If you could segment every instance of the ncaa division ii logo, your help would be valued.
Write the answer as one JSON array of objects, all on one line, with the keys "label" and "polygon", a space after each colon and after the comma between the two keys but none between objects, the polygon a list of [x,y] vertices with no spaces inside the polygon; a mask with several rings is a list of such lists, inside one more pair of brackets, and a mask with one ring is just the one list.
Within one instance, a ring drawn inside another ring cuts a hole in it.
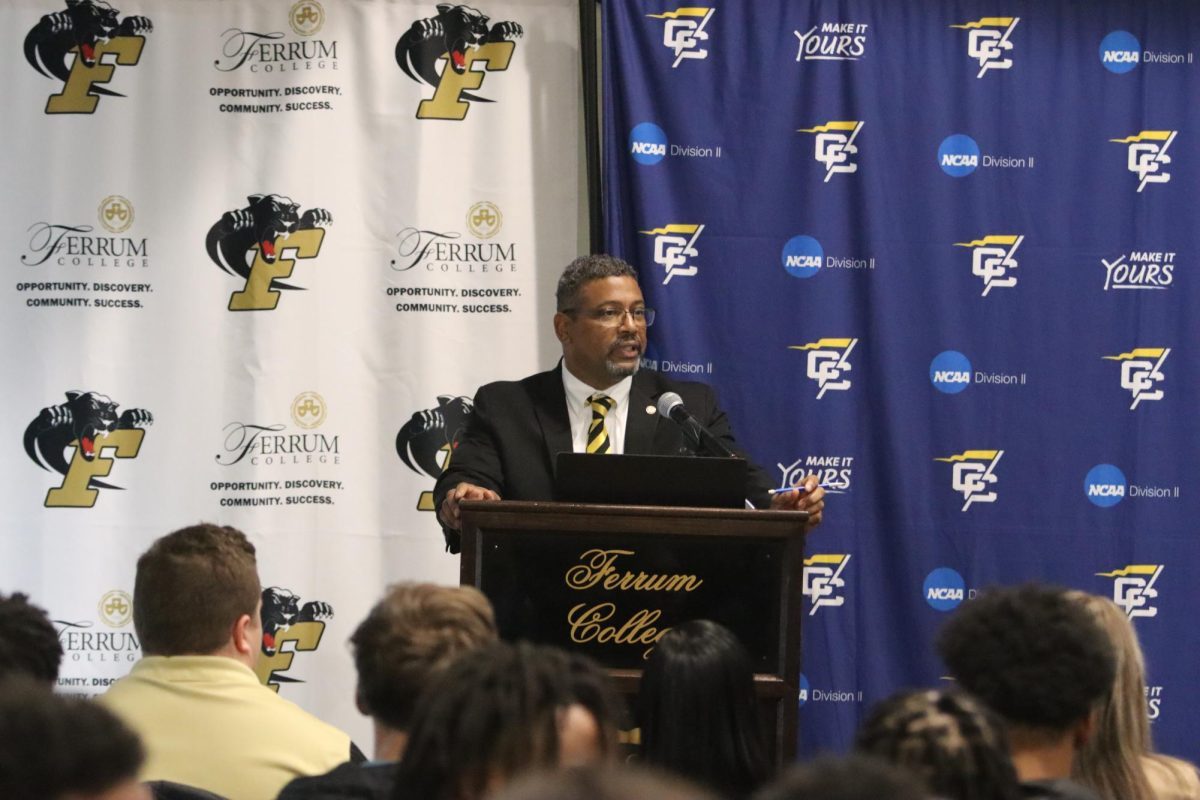
[{"label": "ncaa division ii logo", "polygon": [[1162,388],[1155,388],[1157,383],[1164,381],[1165,377],[1161,369],[1171,350],[1170,348],[1135,348],[1134,350],[1114,356],[1103,356],[1104,360],[1121,361],[1121,387],[1131,392],[1133,399],[1130,409],[1136,409],[1140,402],[1161,400],[1164,396]]},{"label": "ncaa division ii logo", "polygon": [[636,125],[632,130],[630,136],[630,153],[636,162],[642,165],[654,165],[666,157],[668,141],[665,133],[661,127],[651,122],[643,122]]},{"label": "ncaa division ii logo", "polygon": [[648,18],[665,20],[663,35],[663,45],[673,51],[676,57],[671,68],[677,68],[684,59],[706,59],[709,51],[701,47],[701,43],[709,40],[709,34],[704,30],[716,9],[699,7],[683,7],[672,11],[659,14],[647,14]]},{"label": "ncaa division ii logo", "polygon": [[1125,498],[1128,484],[1123,472],[1113,464],[1098,464],[1089,470],[1084,479],[1084,485],[1085,495],[1092,504],[1102,508],[1112,507]]},{"label": "ncaa division ii logo", "polygon": [[325,209],[313,208],[299,214],[300,205],[283,196],[255,194],[248,197],[248,207],[227,211],[210,229],[206,238],[206,249],[212,261],[224,271],[245,279],[244,289],[231,294],[228,309],[232,311],[271,310],[277,306],[280,296],[278,289],[293,290],[304,288],[274,281],[290,277],[295,266],[295,259],[283,257],[285,251],[291,251],[297,259],[312,259],[319,255],[325,232],[324,227],[332,224],[332,216]]},{"label": "ncaa division ii logo", "polygon": [[1168,183],[1172,175],[1163,168],[1171,163],[1173,159],[1167,154],[1179,131],[1159,130],[1161,131],[1142,131],[1136,135],[1108,140],[1113,143],[1128,144],[1127,169],[1139,177],[1138,193],[1141,193],[1148,183]]},{"label": "ncaa division ii logo", "polygon": [[698,266],[694,263],[688,264],[689,259],[697,258],[698,254],[695,243],[706,226],[703,224],[669,224],[662,227],[641,231],[640,234],[654,236],[654,261],[665,269],[666,275],[662,285],[667,285],[674,277],[694,277],[698,272]]},{"label": "ncaa division ii logo", "polygon": [[922,589],[924,597],[928,605],[936,610],[944,612],[952,610],[962,603],[966,597],[967,593],[964,579],[960,573],[950,567],[939,567],[930,572],[925,578]]},{"label": "ncaa division ii logo", "polygon": [[[120,12],[104,0],[66,0],[66,10],[45,15],[27,34],[23,44],[26,61],[41,74],[62,80],[64,85],[61,93],[49,96],[45,110],[46,114],[78,113],[93,114],[101,95],[119,97],[124,95],[98,85],[110,82],[117,65],[128,66],[138,65],[145,41],[144,33],[152,31],[151,21],[145,16],[128,16],[120,21]],[[69,67],[66,62],[72,53],[74,58]]]},{"label": "ncaa division ii logo", "polygon": [[963,134],[952,134],[944,139],[940,144],[937,156],[939,166],[946,174],[957,178],[964,177],[972,173],[979,167],[981,151],[976,141],[970,136]]},{"label": "ncaa division ii logo", "polygon": [[[65,476],[60,486],[49,490],[44,501],[45,507],[66,507],[89,508],[94,506],[100,490],[123,488],[97,479],[110,475],[115,459],[137,458],[147,426],[153,423],[153,414],[143,409],[128,409],[118,415],[118,404],[106,396],[90,391],[67,391],[65,404],[43,408],[24,431],[24,445],[27,455],[39,466]],[[65,452],[68,447],[73,449],[69,459]]]},{"label": "ncaa division ii logo", "polygon": [[979,370],[973,372],[971,362],[963,353],[953,350],[947,350],[936,355],[931,362],[928,373],[931,384],[940,392],[947,394],[958,394],[967,389],[972,383],[1011,386],[1024,386],[1028,380],[1025,373],[1004,373]]},{"label": "ncaa division ii logo", "polygon": [[1119,30],[1112,32],[1105,36],[1100,45],[1100,60],[1105,69],[1116,74],[1123,74],[1135,69],[1140,61],[1141,46],[1137,38],[1127,31]]},{"label": "ncaa division ii logo", "polygon": [[808,351],[806,376],[818,382],[819,389],[816,398],[821,399],[827,391],[845,391],[851,388],[852,380],[842,375],[854,369],[847,359],[857,343],[857,338],[823,338],[814,343],[789,346],[788,349]]},{"label": "ncaa division ii logo", "polygon": [[[468,419],[473,412],[473,400],[464,396],[439,395],[437,407],[415,412],[399,431],[396,437],[395,446],[400,459],[414,472],[436,479],[449,464],[454,452],[465,430]],[[420,492],[416,510],[434,511],[433,491]]]},{"label": "ncaa division ii logo", "polygon": [[1004,450],[968,450],[960,454],[933,460],[953,464],[952,477],[952,488],[963,495],[964,502],[961,511],[966,512],[973,503],[994,503],[997,499],[997,494],[992,487],[998,482],[998,478],[994,473],[995,468],[1003,454]]},{"label": "ncaa division ii logo", "polygon": [[[486,72],[507,71],[515,48],[514,40],[524,35],[523,26],[513,21],[497,22],[489,27],[489,17],[469,6],[442,3],[437,5],[437,16],[418,20],[399,38],[395,47],[395,58],[402,71],[413,80],[435,87],[434,97],[420,102],[416,115],[419,119],[463,120],[469,109],[470,101],[493,102],[489,99],[467,92],[481,88]],[[439,73],[438,61],[444,62]]]},{"label": "ncaa division ii logo", "polygon": [[951,28],[969,30],[968,47],[968,55],[979,63],[980,69],[976,77],[981,78],[991,69],[1011,69],[1013,62],[1009,55],[1014,46],[1009,40],[1014,29],[1019,21],[1019,17],[985,17],[973,22],[950,26]]},{"label": "ncaa division ii logo", "polygon": [[1129,617],[1155,617],[1158,612],[1157,606],[1150,605],[1150,601],[1158,597],[1158,591],[1154,587],[1163,569],[1163,565],[1140,564],[1142,565],[1129,565],[1124,568],[1106,572],[1096,573],[1096,576],[1113,578],[1113,602],[1123,609]]},{"label": "ncaa division ii logo", "polygon": [[971,365],[969,359],[959,351],[948,350],[940,353],[931,361],[929,372],[930,381],[938,391],[948,394],[958,394],[967,388],[971,382]]}]

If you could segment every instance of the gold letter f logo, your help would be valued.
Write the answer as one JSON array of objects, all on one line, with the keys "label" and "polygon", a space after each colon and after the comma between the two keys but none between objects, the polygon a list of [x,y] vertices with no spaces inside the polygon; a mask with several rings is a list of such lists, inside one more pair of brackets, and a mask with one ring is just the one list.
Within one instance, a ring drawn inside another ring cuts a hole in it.
[{"label": "gold letter f logo", "polygon": [[508,68],[515,46],[515,42],[503,41],[486,44],[476,49],[469,49],[466,53],[463,73],[458,73],[452,69],[448,57],[433,98],[420,102],[416,117],[421,119],[463,120],[471,104],[459,98],[463,91],[477,89],[481,86],[485,76],[484,71],[476,71],[471,66],[477,62],[484,64],[486,71],[503,71]]}]

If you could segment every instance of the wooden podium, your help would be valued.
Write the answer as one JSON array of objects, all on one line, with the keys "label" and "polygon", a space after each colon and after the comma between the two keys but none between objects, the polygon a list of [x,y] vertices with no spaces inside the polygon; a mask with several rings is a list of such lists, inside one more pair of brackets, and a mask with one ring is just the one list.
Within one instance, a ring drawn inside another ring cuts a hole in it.
[{"label": "wooden podium", "polygon": [[477,586],[494,604],[501,638],[550,644],[586,654],[608,668],[619,691],[628,698],[636,696],[643,661],[660,635],[672,626],[691,619],[711,619],[734,631],[749,652],[755,669],[755,686],[769,730],[772,753],[778,765],[793,761],[796,752],[800,653],[801,591],[806,513],[796,512],[504,501],[462,503],[461,584]]}]

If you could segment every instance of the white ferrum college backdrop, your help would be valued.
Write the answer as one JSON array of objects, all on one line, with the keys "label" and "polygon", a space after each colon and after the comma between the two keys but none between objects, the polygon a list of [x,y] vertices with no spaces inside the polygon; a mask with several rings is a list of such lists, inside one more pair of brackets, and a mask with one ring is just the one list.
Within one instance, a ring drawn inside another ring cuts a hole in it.
[{"label": "white ferrum college backdrop", "polygon": [[579,20],[574,0],[493,0],[467,8],[426,2],[123,0],[11,0],[0,7],[6,56],[0,212],[3,391],[0,592],[25,591],[57,621],[65,651],[60,690],[96,695],[140,656],[129,607],[136,558],[157,536],[200,520],[236,525],[254,541],[267,598],[261,675],[268,684],[369,744],[368,728],[353,706],[354,673],[345,640],[389,582],[404,578],[456,583],[458,560],[446,554],[427,497],[477,385],[552,364],[556,348],[547,322],[556,275],[575,254],[578,231]]}]

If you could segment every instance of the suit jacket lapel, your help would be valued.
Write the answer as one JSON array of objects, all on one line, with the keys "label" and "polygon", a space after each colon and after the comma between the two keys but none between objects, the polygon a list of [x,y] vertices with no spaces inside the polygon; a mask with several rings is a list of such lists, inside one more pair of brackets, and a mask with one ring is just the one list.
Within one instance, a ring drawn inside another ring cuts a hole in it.
[{"label": "suit jacket lapel", "polygon": [[643,371],[638,371],[634,376],[630,393],[624,447],[624,452],[628,454],[654,454],[653,439],[659,419],[658,413],[646,413],[646,407],[656,404],[651,394],[652,389],[650,376]]},{"label": "suit jacket lapel", "polygon": [[569,419],[561,372],[562,366],[560,361],[558,368],[545,373],[545,379],[534,395],[534,409],[546,446],[546,456],[553,476],[555,468],[555,458],[558,452],[571,452],[573,448]]}]

